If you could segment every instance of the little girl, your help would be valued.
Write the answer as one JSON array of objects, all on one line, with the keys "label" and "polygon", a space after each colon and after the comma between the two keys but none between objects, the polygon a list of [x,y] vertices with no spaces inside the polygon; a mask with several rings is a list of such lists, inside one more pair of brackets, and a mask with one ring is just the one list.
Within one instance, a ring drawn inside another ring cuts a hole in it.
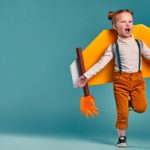
[{"label": "little girl", "polygon": [[127,147],[126,138],[126,130],[128,126],[128,116],[129,110],[128,103],[129,103],[128,99],[130,96],[130,102],[134,111],[140,113],[145,112],[147,107],[147,102],[145,94],[145,83],[141,73],[142,67],[141,63],[142,61],[142,54],[146,59],[150,60],[150,50],[145,43],[139,40],[134,39],[134,35],[132,34],[133,22],[133,15],[132,11],[128,10],[118,10],[120,11],[112,12],[108,12],[108,19],[112,21],[112,28],[117,31],[118,37],[116,43],[112,43],[107,49],[104,54],[97,63],[81,76],[78,81],[78,87],[84,87],[88,80],[105,67],[110,61],[113,57],[115,58],[114,75],[113,87],[117,111],[116,127],[118,130],[118,140],[117,147]]}]

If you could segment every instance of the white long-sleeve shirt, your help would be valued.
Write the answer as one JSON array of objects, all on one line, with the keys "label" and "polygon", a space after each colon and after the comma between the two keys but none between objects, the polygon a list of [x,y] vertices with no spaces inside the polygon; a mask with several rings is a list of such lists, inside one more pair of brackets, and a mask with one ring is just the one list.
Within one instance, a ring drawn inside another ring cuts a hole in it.
[{"label": "white long-sleeve shirt", "polygon": [[[138,72],[139,70],[139,49],[137,44],[135,40],[133,34],[131,38],[129,38],[125,39],[118,36],[117,43],[118,41],[120,57],[122,70],[124,72],[132,73],[134,72]],[[89,79],[97,73],[101,71],[112,59],[116,55],[113,47],[111,43],[110,45],[107,49],[104,54],[97,63],[93,66],[86,72],[83,74],[85,75],[87,79]],[[150,60],[150,49],[143,41],[142,44],[141,48],[141,53],[146,59]],[[114,71],[116,72],[120,71],[119,69],[117,57],[115,57],[115,66]],[[142,69],[141,67],[140,69]],[[141,58],[142,60],[142,57]]]}]

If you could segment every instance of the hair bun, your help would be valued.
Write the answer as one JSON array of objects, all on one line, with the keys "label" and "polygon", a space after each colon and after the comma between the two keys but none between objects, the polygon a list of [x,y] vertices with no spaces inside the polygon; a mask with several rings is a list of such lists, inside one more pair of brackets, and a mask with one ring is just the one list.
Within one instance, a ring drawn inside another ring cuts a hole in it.
[{"label": "hair bun", "polygon": [[109,12],[108,13],[108,20],[112,20],[113,16],[114,16],[115,12],[111,11]]}]

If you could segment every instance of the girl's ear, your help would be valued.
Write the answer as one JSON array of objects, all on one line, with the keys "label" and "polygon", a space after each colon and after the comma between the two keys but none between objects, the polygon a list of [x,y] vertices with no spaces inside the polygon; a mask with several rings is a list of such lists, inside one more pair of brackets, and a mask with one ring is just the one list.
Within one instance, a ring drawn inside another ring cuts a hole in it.
[{"label": "girl's ear", "polygon": [[114,30],[117,30],[116,24],[113,24],[112,27]]}]

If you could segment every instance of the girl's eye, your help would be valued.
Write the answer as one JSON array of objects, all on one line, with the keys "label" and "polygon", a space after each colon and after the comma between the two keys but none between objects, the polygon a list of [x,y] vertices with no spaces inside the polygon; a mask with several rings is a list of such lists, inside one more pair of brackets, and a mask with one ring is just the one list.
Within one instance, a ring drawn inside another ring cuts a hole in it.
[{"label": "girl's eye", "polygon": [[[125,21],[121,21],[121,23],[128,23]],[[129,23],[133,23],[133,21],[129,21]]]}]

